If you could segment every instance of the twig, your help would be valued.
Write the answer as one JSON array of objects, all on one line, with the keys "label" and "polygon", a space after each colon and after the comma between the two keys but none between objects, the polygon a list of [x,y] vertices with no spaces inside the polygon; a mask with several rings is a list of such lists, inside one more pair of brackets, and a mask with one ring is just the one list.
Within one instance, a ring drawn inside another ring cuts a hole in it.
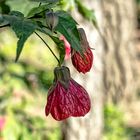
[{"label": "twig", "polygon": [[11,25],[9,24],[4,25],[0,26],[0,28],[6,27]]},{"label": "twig", "polygon": [[40,7],[42,3],[40,1],[39,6]]},{"label": "twig", "polygon": [[39,34],[35,32],[35,33],[44,43],[48,48],[53,55],[56,59],[58,61],[59,67],[61,64],[59,60],[52,50],[49,46]]}]

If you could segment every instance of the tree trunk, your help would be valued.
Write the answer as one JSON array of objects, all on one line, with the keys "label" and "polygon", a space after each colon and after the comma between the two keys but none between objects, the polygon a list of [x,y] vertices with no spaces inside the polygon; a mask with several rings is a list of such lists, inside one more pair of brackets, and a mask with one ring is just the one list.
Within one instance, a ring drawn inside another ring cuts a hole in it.
[{"label": "tree trunk", "polygon": [[133,93],[135,93],[136,85],[137,70],[136,69],[136,47],[135,40],[136,20],[135,1],[133,0],[126,1],[120,0],[106,0],[102,1],[102,7],[104,15],[104,28],[103,37],[106,42],[105,48],[104,63],[104,75],[103,73],[104,79],[105,90],[104,93],[106,94],[107,100],[113,100],[114,103],[120,102],[122,98],[123,99],[128,99],[126,100],[130,101]]},{"label": "tree trunk", "polygon": [[70,65],[72,76],[76,81],[83,85],[90,95],[91,100],[92,104],[92,107],[90,111],[85,117],[81,118],[71,118],[65,121],[62,125],[63,136],[63,140],[102,140],[102,134],[104,122],[103,117],[103,112],[104,98],[106,102],[109,98],[115,102],[116,102],[125,95],[128,95],[134,91],[135,87],[135,74],[134,74],[136,70],[134,65],[135,61],[136,52],[135,50],[133,34],[135,29],[135,10],[134,12],[135,7],[134,0],[125,1],[121,0],[96,0],[92,1],[90,0],[86,0],[85,3],[88,7],[94,8],[96,17],[98,22],[99,32],[97,32],[89,22],[85,22],[78,14],[74,14],[79,21],[80,25],[85,29],[88,39],[89,43],[91,47],[95,48],[95,51],[93,51],[94,57],[94,63],[93,67],[89,73],[84,75],[77,72]]}]

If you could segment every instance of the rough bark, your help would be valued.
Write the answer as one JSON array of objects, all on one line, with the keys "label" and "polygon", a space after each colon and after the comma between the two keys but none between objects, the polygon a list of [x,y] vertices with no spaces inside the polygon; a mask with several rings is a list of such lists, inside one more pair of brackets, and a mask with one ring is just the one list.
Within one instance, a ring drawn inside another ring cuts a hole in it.
[{"label": "rough bark", "polygon": [[[85,117],[81,118],[71,118],[69,119],[64,123],[62,125],[64,137],[64,140],[100,140],[103,128],[103,96],[104,92],[103,85],[103,51],[104,53],[103,47],[102,40],[98,32],[94,28],[92,24],[86,21],[77,14],[74,14],[76,19],[77,19],[81,26],[79,26],[84,28],[87,35],[90,46],[90,47],[95,48],[95,52],[93,49],[94,59],[94,64],[92,68],[89,73],[85,74],[81,74],[76,71],[71,64],[71,62],[68,64],[71,69],[71,71],[72,77],[86,89],[90,95],[92,106],[90,111]],[[95,1],[91,1],[89,0],[85,2],[93,8],[95,5],[97,17],[99,22],[98,23],[99,27],[102,26],[102,20],[101,5],[99,0]]]},{"label": "rough bark", "polygon": [[131,96],[135,91],[136,87],[136,72],[137,74],[136,65],[136,47],[134,37],[135,37],[136,21],[135,1],[133,0],[126,1],[120,0],[106,0],[102,1],[102,7],[104,15],[104,28],[103,37],[106,42],[105,48],[104,63],[104,79],[105,91],[106,97],[116,103],[120,101],[125,98],[126,99],[127,98],[130,102]]},{"label": "rough bark", "polygon": [[134,0],[125,1],[121,0],[93,0],[95,1],[86,0],[85,3],[88,7],[94,8],[99,28],[99,32],[97,32],[90,23],[85,21],[75,14],[79,20],[80,25],[84,28],[87,34],[90,46],[95,48],[95,51],[93,51],[94,57],[94,64],[92,70],[88,74],[84,75],[78,73],[73,69],[71,69],[72,75],[76,81],[83,85],[89,93],[92,101],[92,106],[91,110],[88,115],[83,118],[71,118],[65,121],[62,125],[63,135],[64,135],[63,140],[102,140],[103,122],[103,112],[104,98],[106,102],[109,99],[116,103],[126,96],[130,99],[130,94],[133,94],[135,92],[136,70],[135,68],[136,52],[134,44],[134,40],[133,36],[135,29],[135,23],[136,19],[135,14],[135,4]]}]

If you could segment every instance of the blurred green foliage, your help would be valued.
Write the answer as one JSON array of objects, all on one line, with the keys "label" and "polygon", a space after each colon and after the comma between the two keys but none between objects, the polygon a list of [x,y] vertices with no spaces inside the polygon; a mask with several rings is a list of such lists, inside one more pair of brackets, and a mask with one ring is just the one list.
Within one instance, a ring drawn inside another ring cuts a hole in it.
[{"label": "blurred green foliage", "polygon": [[[5,30],[0,33],[1,38],[0,39],[0,116],[6,118],[6,123],[4,128],[0,136],[7,140],[28,140],[26,139],[33,140],[60,140],[61,136],[60,126],[55,122],[49,118],[46,119],[44,112],[44,107],[46,102],[47,92],[48,89],[52,83],[53,79],[53,73],[52,69],[56,66],[57,62],[52,55],[47,48],[44,48],[44,44],[33,35],[30,37],[26,44],[21,57],[18,63],[14,63],[15,53],[16,41],[15,35],[8,30],[6,32]],[[128,130],[125,125],[123,113],[119,108],[111,104],[107,104],[104,109],[105,128],[104,129],[104,140],[128,140],[131,136],[132,132]],[[49,43],[53,46],[52,42]]]},{"label": "blurred green foliage", "polygon": [[140,1],[140,0],[136,0],[136,1],[139,5]]},{"label": "blurred green foliage", "polygon": [[103,140],[132,140],[132,137],[133,131],[125,125],[124,114],[119,107],[114,105],[110,103],[111,104],[106,104],[106,106],[104,108],[104,120],[105,122],[104,127],[105,125],[104,130],[104,135]]},{"label": "blurred green foliage", "polygon": [[[61,132],[60,131],[59,126],[55,121],[53,126],[53,121],[48,118],[46,120],[44,109],[46,102],[47,95],[47,91],[53,81],[53,68],[57,65],[56,61],[52,55],[47,48],[45,48],[43,43],[33,35],[30,37],[25,46],[26,49],[23,50],[23,53],[18,63],[14,62],[16,46],[16,39],[14,34],[10,31],[5,29],[0,31],[0,117],[4,117],[6,121],[4,128],[0,133],[0,138],[4,138],[4,140],[59,140]],[[48,43],[51,44],[53,49],[54,44],[52,42]],[[51,126],[49,122],[49,121],[51,121]],[[48,40],[48,38],[45,39]]]},{"label": "blurred green foliage", "polygon": [[[53,69],[57,64],[55,59],[48,49],[39,38],[37,38],[34,34],[28,39],[26,43],[19,61],[16,64],[14,61],[16,53],[16,45],[17,39],[15,34],[8,28],[7,29],[3,28],[5,29],[0,29],[0,118],[5,118],[5,122],[4,127],[0,132],[0,139],[2,138],[5,140],[59,140],[61,137],[61,131],[60,127],[51,117],[46,119],[45,112],[45,108],[48,88],[50,87],[53,81]],[[10,10],[18,10],[22,12],[26,15],[34,6],[38,6],[39,3],[35,3],[31,4],[28,0],[7,0],[5,1],[0,1],[0,13],[7,13],[3,9],[3,5],[9,6]],[[54,43],[50,41],[50,38],[43,36],[45,40],[57,54],[57,49],[56,51],[54,47]]]},{"label": "blurred green foliage", "polygon": [[140,27],[140,0],[136,0],[136,6],[137,10],[136,8],[137,12],[137,24],[139,29]]}]

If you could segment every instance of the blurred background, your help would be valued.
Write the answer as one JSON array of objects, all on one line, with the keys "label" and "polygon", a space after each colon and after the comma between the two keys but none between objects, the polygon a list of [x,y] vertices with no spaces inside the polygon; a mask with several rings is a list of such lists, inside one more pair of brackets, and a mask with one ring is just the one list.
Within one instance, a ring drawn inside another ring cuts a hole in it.
[{"label": "blurred background", "polygon": [[[98,0],[62,0],[61,7],[62,9],[70,12],[74,18],[79,23],[79,27],[84,27],[91,48],[94,48],[93,52],[94,56],[94,62],[93,67],[89,73],[85,75],[77,73],[72,65],[70,60],[66,60],[66,65],[70,67],[72,77],[79,83],[84,86],[90,95],[92,103],[91,111],[84,118],[70,118],[61,122],[57,122],[50,116],[46,117],[44,111],[47,99],[47,92],[53,81],[53,70],[57,63],[55,59],[40,39],[33,34],[27,41],[20,58],[17,63],[14,62],[16,50],[16,46],[17,38],[13,31],[9,28],[0,28],[0,140],[140,140],[140,56],[140,0],[134,0],[125,1],[115,0],[106,0],[102,1]],[[5,13],[10,10],[18,10],[22,12],[26,15],[34,6],[38,6],[38,3],[34,3],[27,0],[0,0],[0,13]],[[52,48],[57,53],[55,46],[49,37],[44,37]]]}]

